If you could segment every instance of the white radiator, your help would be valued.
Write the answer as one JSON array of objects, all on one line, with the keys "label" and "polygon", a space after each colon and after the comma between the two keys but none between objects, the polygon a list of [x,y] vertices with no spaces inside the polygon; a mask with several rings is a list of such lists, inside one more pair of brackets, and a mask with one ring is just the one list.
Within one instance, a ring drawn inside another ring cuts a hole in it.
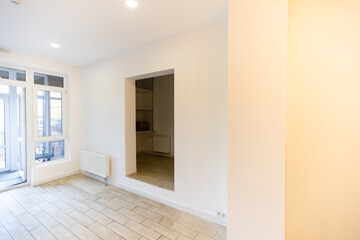
[{"label": "white radiator", "polygon": [[81,155],[81,167],[82,171],[85,171],[99,176],[104,178],[105,179],[105,183],[107,186],[107,181],[109,176],[110,170],[110,157],[107,155],[101,154],[86,150],[82,150]]},{"label": "white radiator", "polygon": [[153,136],[153,144],[154,152],[165,153],[169,154],[171,151],[171,141],[169,136],[164,136],[157,135]]}]

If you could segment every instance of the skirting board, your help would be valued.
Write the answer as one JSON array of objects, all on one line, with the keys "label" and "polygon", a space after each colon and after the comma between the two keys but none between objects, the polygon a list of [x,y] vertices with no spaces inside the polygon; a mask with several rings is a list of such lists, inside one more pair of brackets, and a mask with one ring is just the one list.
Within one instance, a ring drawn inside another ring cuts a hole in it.
[{"label": "skirting board", "polygon": [[76,170],[78,171],[67,172],[69,173],[62,174],[45,179],[36,181],[33,181],[33,171],[31,175],[32,177],[31,182],[31,186],[35,186],[47,183],[48,182],[57,180],[63,178],[78,174],[80,173],[80,170]]},{"label": "skirting board", "polygon": [[116,182],[109,180],[109,184],[122,189],[141,196],[161,203],[193,215],[208,221],[218,224],[222,226],[227,227],[227,220],[225,219],[219,219],[218,217],[199,211],[182,205],[178,203],[174,202],[158,197],[152,195],[144,192],[138,189]]}]

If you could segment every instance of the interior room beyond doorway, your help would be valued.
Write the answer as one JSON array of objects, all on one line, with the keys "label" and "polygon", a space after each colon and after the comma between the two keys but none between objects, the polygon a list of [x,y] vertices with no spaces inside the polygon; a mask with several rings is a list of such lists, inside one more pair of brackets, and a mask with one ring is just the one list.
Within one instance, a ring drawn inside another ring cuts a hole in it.
[{"label": "interior room beyond doorway", "polygon": [[128,176],[131,178],[151,184],[165,189],[174,191],[175,187],[174,180],[174,74],[171,74],[162,76],[136,80],[135,84],[136,88],[136,164],[137,172]]}]

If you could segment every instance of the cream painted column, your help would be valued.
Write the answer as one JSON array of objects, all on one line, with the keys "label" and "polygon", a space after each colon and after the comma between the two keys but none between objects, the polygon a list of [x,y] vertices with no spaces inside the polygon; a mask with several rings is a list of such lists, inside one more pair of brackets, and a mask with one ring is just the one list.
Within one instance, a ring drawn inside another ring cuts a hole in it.
[{"label": "cream painted column", "polygon": [[288,5],[287,0],[229,0],[229,90],[228,101],[229,123],[228,127],[229,131],[228,139],[229,143],[228,176],[228,240],[247,240],[254,239],[279,240],[284,239],[285,231],[285,148],[286,126],[286,71]]},{"label": "cream painted column", "polygon": [[291,0],[289,4],[289,27],[287,95],[287,123],[288,129],[286,175],[286,239],[291,240],[317,239],[336,240],[342,239],[351,240],[360,240],[360,160],[360,67],[360,1],[350,0],[333,0],[329,1],[317,0]]}]

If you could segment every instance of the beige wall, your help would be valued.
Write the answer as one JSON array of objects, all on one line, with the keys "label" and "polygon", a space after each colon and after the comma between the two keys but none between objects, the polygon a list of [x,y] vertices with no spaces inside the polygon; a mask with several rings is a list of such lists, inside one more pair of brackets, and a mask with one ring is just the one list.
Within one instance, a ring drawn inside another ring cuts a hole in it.
[{"label": "beige wall", "polygon": [[249,240],[254,239],[279,240],[284,239],[285,225],[285,158],[286,84],[287,20],[288,5],[286,0],[265,0],[261,1],[247,0],[229,0],[229,50],[228,123],[228,155],[228,240]]},{"label": "beige wall", "polygon": [[320,239],[333,240],[345,239],[350,240],[360,239],[360,86],[360,2],[351,0],[324,1],[320,0],[294,0],[290,2],[289,13],[289,40],[288,63],[287,98],[287,117],[288,135],[286,173],[286,240],[316,240]]}]

